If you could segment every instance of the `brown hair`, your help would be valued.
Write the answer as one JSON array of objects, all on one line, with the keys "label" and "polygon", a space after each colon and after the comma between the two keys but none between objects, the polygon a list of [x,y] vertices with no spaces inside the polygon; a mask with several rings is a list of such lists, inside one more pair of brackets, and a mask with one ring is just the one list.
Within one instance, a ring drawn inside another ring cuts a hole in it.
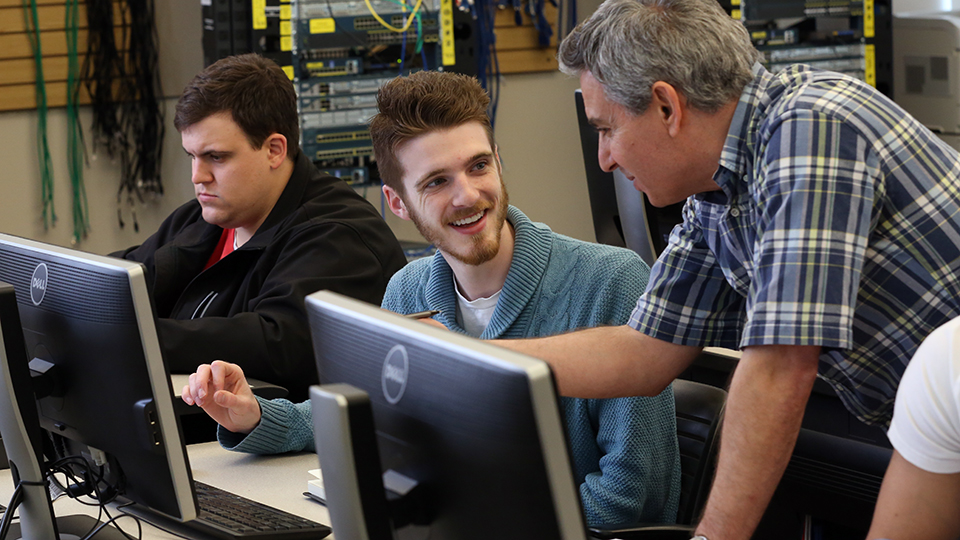
[{"label": "brown hair", "polygon": [[246,135],[253,148],[260,148],[268,136],[278,133],[287,138],[287,156],[293,158],[299,150],[299,123],[294,85],[282,69],[273,61],[253,53],[223,58],[212,64],[195,76],[185,88],[176,106],[174,125],[180,132],[212,115],[227,112]]},{"label": "brown hair", "polygon": [[370,121],[370,131],[381,180],[403,196],[402,169],[396,155],[399,146],[412,139],[432,131],[453,128],[471,122],[479,122],[485,130],[492,148],[495,144],[489,117],[486,110],[491,100],[476,78],[459,74],[431,71],[421,71],[405,77],[397,77],[383,86],[378,93],[378,113]]}]

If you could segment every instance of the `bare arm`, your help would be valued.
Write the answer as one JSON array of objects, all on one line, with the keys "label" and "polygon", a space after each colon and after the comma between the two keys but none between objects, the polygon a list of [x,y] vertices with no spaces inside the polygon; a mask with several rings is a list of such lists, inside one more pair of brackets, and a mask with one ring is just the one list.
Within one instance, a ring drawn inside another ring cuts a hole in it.
[{"label": "bare arm", "polygon": [[937,474],[917,468],[895,450],[882,484],[868,539],[886,538],[897,540],[938,540],[953,540],[960,537],[960,512],[957,505],[960,500],[960,473],[948,474]]},{"label": "bare arm", "polygon": [[696,531],[712,540],[749,539],[760,520],[788,463],[798,435],[805,407],[817,373],[819,347],[781,346],[756,346],[745,349],[732,380],[723,427],[720,454],[715,481],[702,519]]},{"label": "bare arm", "polygon": [[557,379],[560,393],[565,396],[585,398],[607,398],[643,395],[648,396],[657,395],[692,363],[702,349],[698,347],[675,345],[646,335],[627,326],[593,328],[544,338],[513,340],[497,340],[496,344],[549,362]]}]

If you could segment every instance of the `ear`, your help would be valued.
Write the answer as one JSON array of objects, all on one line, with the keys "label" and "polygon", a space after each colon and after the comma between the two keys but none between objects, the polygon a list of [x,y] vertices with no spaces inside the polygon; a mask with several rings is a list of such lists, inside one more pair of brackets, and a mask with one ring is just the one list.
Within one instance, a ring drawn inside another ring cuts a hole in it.
[{"label": "ear", "polygon": [[497,163],[498,171],[502,174],[503,171],[502,164],[499,154],[499,149],[498,145],[495,144],[493,149],[495,158]]},{"label": "ear", "polygon": [[266,138],[262,147],[266,147],[271,168],[275,169],[279,167],[287,156],[287,141],[284,135],[277,133],[273,133]]},{"label": "ear", "polygon": [[387,201],[387,205],[394,214],[404,220],[410,221],[409,213],[402,199],[395,189],[387,185],[382,185],[382,191]]},{"label": "ear", "polygon": [[679,134],[684,114],[684,108],[685,101],[673,86],[663,81],[658,81],[653,84],[651,90],[652,98],[651,105],[657,111],[657,115],[671,137],[675,137]]}]

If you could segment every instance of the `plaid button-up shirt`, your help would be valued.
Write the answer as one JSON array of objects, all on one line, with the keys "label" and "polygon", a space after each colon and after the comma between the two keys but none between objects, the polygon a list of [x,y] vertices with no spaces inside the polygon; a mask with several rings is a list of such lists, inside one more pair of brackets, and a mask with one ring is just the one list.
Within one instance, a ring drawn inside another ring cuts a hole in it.
[{"label": "plaid button-up shirt", "polygon": [[628,324],[647,334],[674,343],[735,348],[766,344],[821,345],[819,376],[831,384],[850,411],[864,422],[888,426],[898,381],[920,342],[937,327],[960,314],[960,155],[871,86],[846,76],[797,65],[773,76],[758,65],[755,79],[744,89],[731,124],[714,179],[722,190],[690,197],[684,209],[684,222],[672,232],[669,246],[654,266],[647,290]]}]

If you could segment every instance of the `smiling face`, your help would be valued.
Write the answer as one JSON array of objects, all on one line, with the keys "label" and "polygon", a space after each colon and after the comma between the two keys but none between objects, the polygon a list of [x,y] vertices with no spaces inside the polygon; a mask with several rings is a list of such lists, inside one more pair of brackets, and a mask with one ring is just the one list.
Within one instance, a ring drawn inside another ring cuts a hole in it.
[{"label": "smiling face", "polygon": [[483,127],[478,123],[472,122],[449,129],[433,131],[409,140],[397,149],[396,156],[403,170],[402,181],[404,192],[402,196],[389,186],[383,187],[391,209],[400,218],[412,220],[423,237],[445,255],[469,265],[480,265],[494,258],[500,250],[501,234],[505,227],[508,198],[500,171],[499,161]]},{"label": "smiling face", "polygon": [[285,138],[278,134],[269,135],[260,149],[253,148],[245,133],[233,120],[229,113],[217,113],[181,130],[182,146],[192,161],[192,180],[197,198],[202,208],[203,219],[209,223],[225,228],[236,228],[245,239],[250,237],[266,219],[283,190],[290,175],[278,171],[286,158]]}]

